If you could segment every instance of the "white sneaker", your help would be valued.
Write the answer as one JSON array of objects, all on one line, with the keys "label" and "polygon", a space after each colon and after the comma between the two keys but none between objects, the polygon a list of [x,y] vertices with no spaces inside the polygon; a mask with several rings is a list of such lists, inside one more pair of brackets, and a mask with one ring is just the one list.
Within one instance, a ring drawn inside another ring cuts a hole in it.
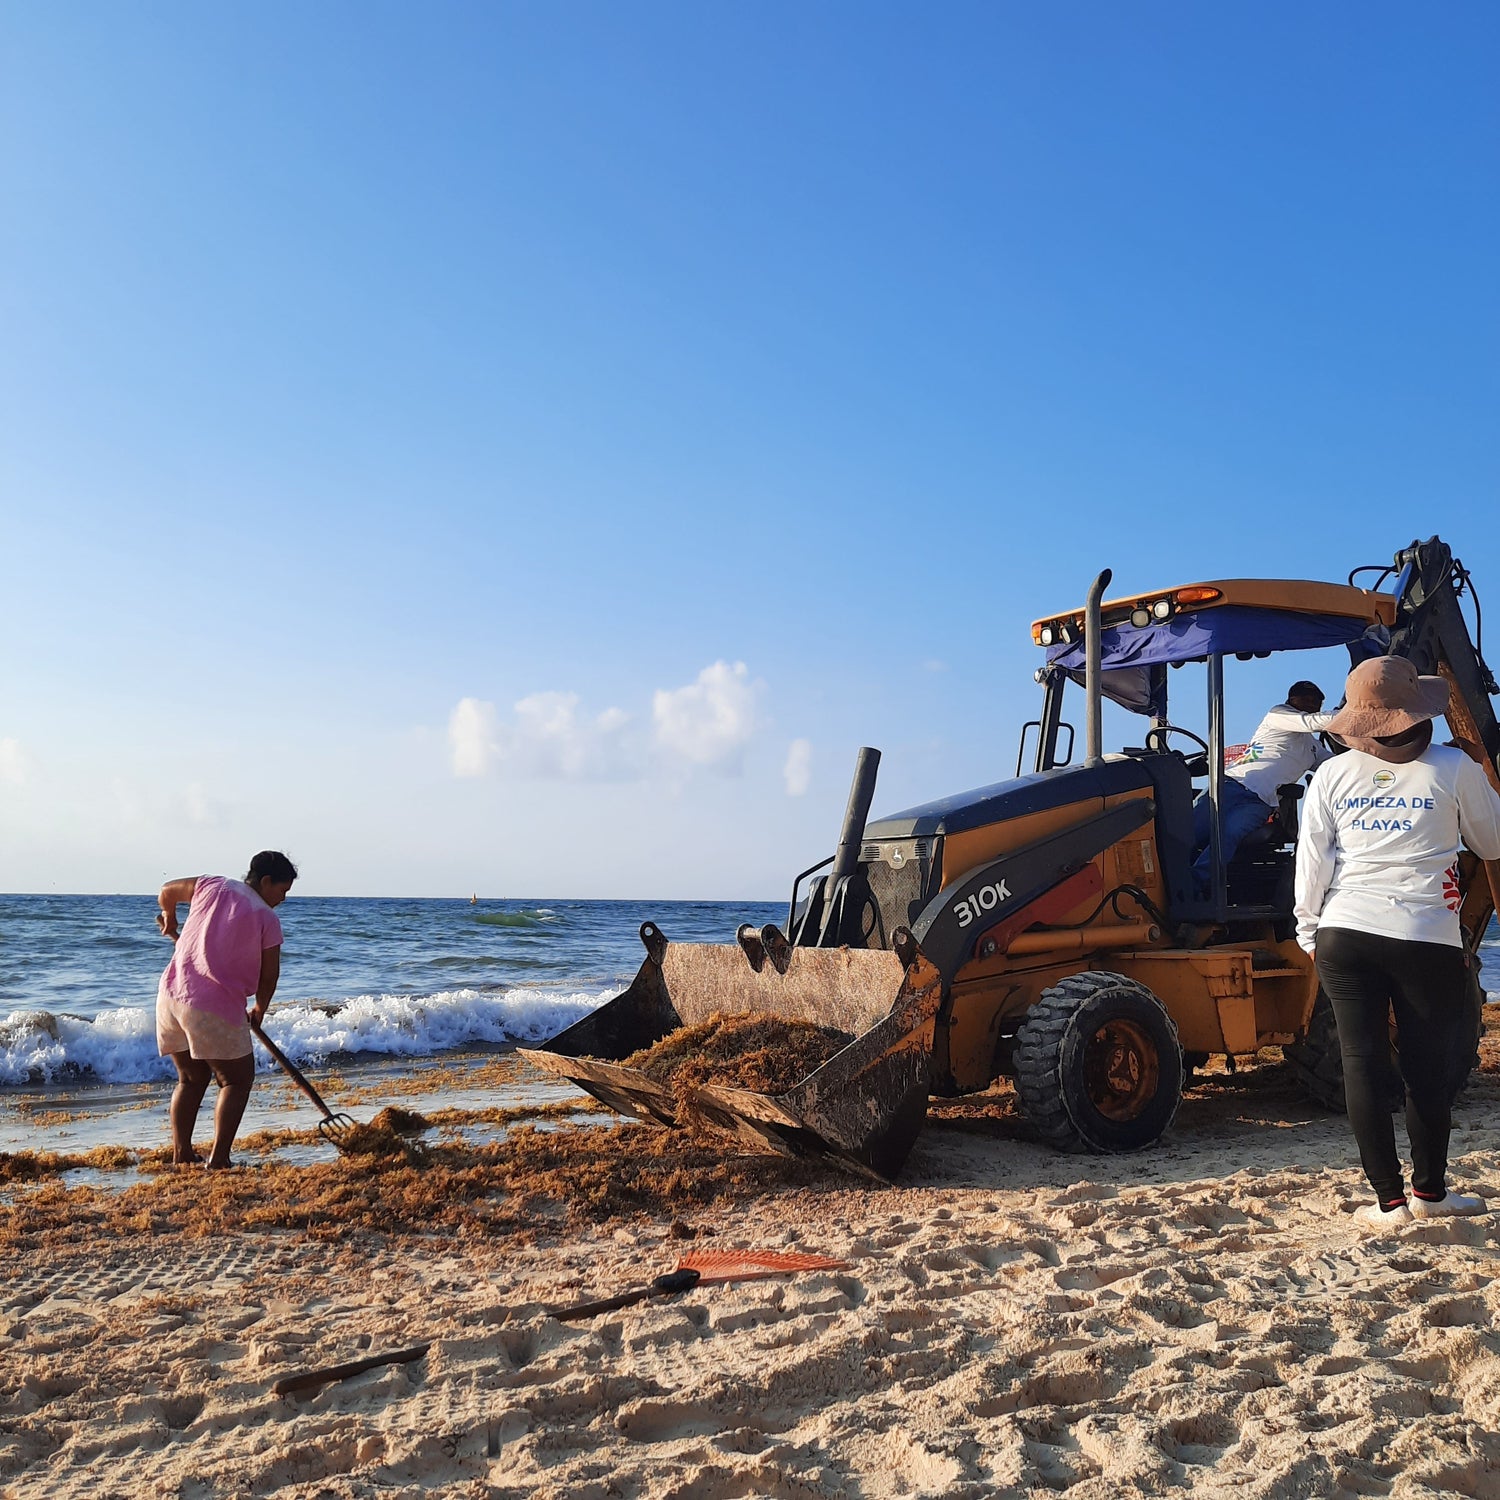
[{"label": "white sneaker", "polygon": [[1388,1211],[1377,1203],[1363,1206],[1355,1210],[1353,1216],[1355,1222],[1361,1229],[1370,1230],[1395,1229],[1412,1221],[1413,1215],[1409,1207],[1404,1204]]},{"label": "white sneaker", "polygon": [[1443,1199],[1436,1201],[1428,1201],[1416,1196],[1412,1198],[1409,1208],[1410,1215],[1419,1219],[1450,1216],[1470,1216],[1487,1212],[1487,1206],[1484,1200],[1476,1196],[1459,1194],[1449,1190]]}]

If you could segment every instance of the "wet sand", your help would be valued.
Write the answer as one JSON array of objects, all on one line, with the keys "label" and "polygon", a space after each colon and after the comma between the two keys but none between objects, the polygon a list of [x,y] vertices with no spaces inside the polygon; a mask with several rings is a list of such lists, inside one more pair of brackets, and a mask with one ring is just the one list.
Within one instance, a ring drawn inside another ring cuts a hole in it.
[{"label": "wet sand", "polygon": [[[142,1230],[13,1251],[0,1299],[0,1495],[364,1497],[429,1494],[499,1497],[1057,1495],[1099,1500],[1124,1494],[1235,1496],[1500,1494],[1500,1348],[1495,1217],[1422,1223],[1373,1239],[1356,1233],[1349,1212],[1366,1198],[1344,1119],[1302,1105],[1279,1068],[1211,1078],[1187,1097],[1170,1137],[1150,1153],[1110,1159],[1059,1156],[1033,1143],[1004,1095],[936,1110],[897,1188],[882,1190],[836,1176],[726,1191],[698,1204],[665,1188],[648,1207],[593,1218],[535,1216],[526,1231],[191,1233],[172,1217],[180,1188]],[[806,1249],[847,1259],[847,1269],[698,1289],[570,1325],[546,1317],[544,1307],[649,1281],[696,1246]],[[1453,1146],[1454,1182],[1500,1202],[1500,1075],[1484,1073],[1461,1101]],[[270,1392],[279,1375],[431,1341],[427,1357],[294,1396]],[[663,1134],[642,1129],[629,1139],[645,1154]]]},{"label": "wet sand", "polygon": [[[307,1069],[308,1076],[331,1109],[366,1116],[387,1105],[425,1110],[444,1109],[480,1110],[497,1105],[539,1105],[580,1098],[572,1086],[542,1075],[510,1054],[487,1052],[454,1056],[441,1062],[426,1059],[419,1068],[400,1060],[367,1061],[338,1070]],[[0,1091],[0,1153],[33,1150],[80,1153],[109,1145],[140,1151],[162,1146],[169,1139],[166,1120],[170,1083],[103,1086],[56,1085]],[[269,1131],[306,1132],[317,1125],[318,1112],[284,1075],[275,1071],[258,1073],[240,1135]],[[198,1144],[203,1146],[211,1136],[212,1085],[199,1119]]]}]

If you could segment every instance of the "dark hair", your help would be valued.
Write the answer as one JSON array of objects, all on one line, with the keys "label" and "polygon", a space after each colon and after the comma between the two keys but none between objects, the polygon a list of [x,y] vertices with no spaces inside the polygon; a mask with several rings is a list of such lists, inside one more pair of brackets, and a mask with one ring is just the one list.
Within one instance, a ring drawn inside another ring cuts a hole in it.
[{"label": "dark hair", "polygon": [[277,851],[261,851],[252,858],[245,883],[254,887],[260,880],[268,878],[275,884],[290,884],[298,878],[297,868],[285,854]]},{"label": "dark hair", "polygon": [[1301,696],[1314,696],[1321,702],[1325,699],[1325,694],[1317,684],[1306,680],[1300,680],[1292,685],[1287,692],[1287,700]]}]

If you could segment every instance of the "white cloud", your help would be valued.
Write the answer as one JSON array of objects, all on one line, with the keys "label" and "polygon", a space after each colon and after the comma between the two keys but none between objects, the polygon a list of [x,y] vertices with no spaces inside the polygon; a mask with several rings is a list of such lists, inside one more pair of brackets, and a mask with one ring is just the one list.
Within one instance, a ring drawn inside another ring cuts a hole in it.
[{"label": "white cloud", "polygon": [[758,706],[765,684],[750,680],[745,664],[719,661],[702,670],[694,682],[680,688],[656,690],[652,699],[652,745],[626,711],[613,707],[590,716],[575,692],[541,691],[515,702],[509,717],[502,717],[493,703],[469,697],[460,700],[449,717],[448,736],[453,775],[478,778],[492,772],[522,778],[584,782],[632,780],[649,774],[652,749],[662,755],[664,767],[681,763],[738,773],[744,748],[758,727]]},{"label": "white cloud", "polygon": [[20,786],[27,783],[29,769],[28,759],[19,740],[12,738],[0,738],[0,782]]},{"label": "white cloud", "polygon": [[629,774],[629,758],[623,735],[630,718],[621,710],[611,707],[592,719],[578,713],[578,694],[544,691],[521,700],[515,706],[516,724],[501,740],[501,758],[521,774],[546,779],[581,780],[615,780]]},{"label": "white cloud", "polygon": [[694,764],[738,771],[743,750],[757,727],[757,705],[764,684],[750,681],[744,662],[730,664],[721,660],[702,670],[694,683],[672,690],[657,690],[652,701],[656,745]]},{"label": "white cloud", "polygon": [[459,702],[450,715],[449,735],[453,772],[458,777],[475,777],[484,775],[494,760],[497,731],[497,722],[494,705],[467,696]]},{"label": "white cloud", "polygon": [[580,712],[578,694],[548,691],[531,695],[514,704],[514,721],[502,724],[493,704],[472,698],[463,698],[450,715],[449,737],[454,775],[474,778],[495,769],[523,778],[577,781],[598,781],[628,778],[632,770],[632,758],[627,740],[629,715],[613,707],[591,718]]},{"label": "white cloud", "polygon": [[806,738],[798,738],[790,743],[783,771],[787,796],[796,797],[804,796],[810,786],[812,746]]}]

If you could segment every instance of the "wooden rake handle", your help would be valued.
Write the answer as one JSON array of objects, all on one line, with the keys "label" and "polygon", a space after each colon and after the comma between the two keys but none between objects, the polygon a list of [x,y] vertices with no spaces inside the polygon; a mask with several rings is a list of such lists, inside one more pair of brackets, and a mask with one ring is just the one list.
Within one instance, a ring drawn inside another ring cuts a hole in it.
[{"label": "wooden rake handle", "polygon": [[545,1310],[547,1316],[559,1321],[577,1321],[638,1303],[652,1297],[672,1295],[692,1289],[700,1281],[700,1273],[691,1269],[680,1269],[657,1277],[650,1283],[606,1298],[561,1308],[550,1308]]},{"label": "wooden rake handle", "polygon": [[353,1361],[279,1378],[271,1387],[273,1394],[282,1395],[343,1380],[383,1365],[414,1362],[424,1357],[430,1348],[429,1342],[411,1348],[378,1354]]},{"label": "wooden rake handle", "polygon": [[252,1023],[251,1029],[273,1059],[318,1109],[326,1121],[335,1117],[311,1083],[280,1049],[270,1040],[259,1026]]}]

